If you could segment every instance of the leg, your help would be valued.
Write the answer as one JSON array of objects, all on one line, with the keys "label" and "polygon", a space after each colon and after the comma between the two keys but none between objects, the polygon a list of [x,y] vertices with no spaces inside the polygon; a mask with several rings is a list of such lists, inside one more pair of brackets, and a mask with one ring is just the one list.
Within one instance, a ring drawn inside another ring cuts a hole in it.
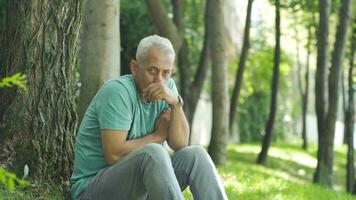
[{"label": "leg", "polygon": [[114,199],[146,199],[148,194],[151,199],[169,199],[178,200],[183,199],[183,197],[173,170],[170,158],[166,150],[161,145],[155,144],[149,144],[123,158],[113,165],[99,172],[93,179],[80,197],[84,199],[103,199],[107,200]]},{"label": "leg", "polygon": [[227,197],[224,188],[219,179],[215,166],[212,161],[210,157],[207,153],[202,147],[196,146],[189,146],[178,151],[172,155],[172,162],[175,173],[181,188],[183,190],[189,185],[193,195],[194,199],[199,200],[227,200]]}]

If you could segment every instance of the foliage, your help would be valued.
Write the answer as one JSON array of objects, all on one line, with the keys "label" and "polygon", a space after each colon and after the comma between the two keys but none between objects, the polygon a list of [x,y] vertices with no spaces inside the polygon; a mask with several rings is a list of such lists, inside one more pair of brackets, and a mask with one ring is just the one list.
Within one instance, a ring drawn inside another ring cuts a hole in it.
[{"label": "foliage", "polygon": [[26,90],[26,86],[27,82],[26,79],[26,75],[21,73],[15,73],[15,74],[9,77],[7,77],[3,78],[0,82],[0,88],[3,87],[10,87],[17,86],[24,90]]},{"label": "foliage", "polygon": [[[14,173],[8,172],[0,166],[0,185],[2,185],[9,190],[12,191],[15,189],[16,183],[20,188],[24,188],[29,185],[29,181],[22,180],[27,177],[28,173],[28,167],[26,164],[24,170],[24,175],[22,179],[17,178],[17,177]],[[8,87],[17,86],[24,90],[26,90],[26,75],[25,75],[21,73],[17,73],[9,77],[5,77],[0,83],[0,88],[4,87]]]},{"label": "foliage", "polygon": [[[299,145],[284,144],[272,145],[269,154],[270,157],[266,166],[256,165],[255,161],[260,149],[260,144],[242,144],[229,146],[228,151],[228,159],[227,166],[218,169],[220,175],[224,184],[227,195],[230,200],[240,199],[249,200],[263,199],[270,200],[280,199],[287,200],[291,199],[295,200],[314,199],[331,199],[335,200],[350,199],[356,199],[356,197],[349,195],[344,192],[345,172],[344,166],[346,155],[346,148],[336,148],[336,154],[337,156],[335,161],[337,168],[335,168],[336,186],[334,191],[321,187],[317,185],[311,184],[313,171],[316,164],[316,160],[314,156],[316,153],[316,146],[312,146],[308,152],[302,151]],[[186,199],[193,199],[190,192],[187,189],[184,193]]]},{"label": "foliage", "polygon": [[[2,185],[10,191],[12,191],[14,190],[16,185],[20,187],[20,188],[24,188],[28,186],[29,184],[29,182],[22,179],[19,179],[14,173],[8,172],[4,169],[1,166],[0,169],[0,185]],[[25,170],[24,178],[27,176]],[[26,170],[26,165],[25,168]],[[28,174],[28,171],[27,172]]]}]

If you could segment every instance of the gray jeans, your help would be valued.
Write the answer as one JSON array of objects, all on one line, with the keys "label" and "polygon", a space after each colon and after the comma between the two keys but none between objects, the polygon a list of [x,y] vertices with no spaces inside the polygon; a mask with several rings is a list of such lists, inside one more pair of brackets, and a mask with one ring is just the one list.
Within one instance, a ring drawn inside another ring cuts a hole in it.
[{"label": "gray jeans", "polygon": [[132,200],[144,200],[148,199],[153,200],[179,200],[184,199],[182,192],[187,186],[189,186],[195,200],[223,200],[227,199],[223,186],[219,180],[217,172],[213,163],[210,157],[202,147],[196,146],[190,146],[182,149],[170,155],[160,144],[148,144],[142,148],[126,156],[113,165],[102,170],[95,176],[84,191],[78,196],[77,200],[98,200],[102,199],[109,200],[113,199]]}]

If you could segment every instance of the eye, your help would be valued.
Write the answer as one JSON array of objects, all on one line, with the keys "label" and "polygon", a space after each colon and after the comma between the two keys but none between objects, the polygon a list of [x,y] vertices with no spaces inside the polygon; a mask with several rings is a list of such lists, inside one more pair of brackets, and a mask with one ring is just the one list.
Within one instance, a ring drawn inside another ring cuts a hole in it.
[{"label": "eye", "polygon": [[158,70],[154,68],[150,68],[148,71],[150,72],[148,73],[155,74],[159,71]]}]

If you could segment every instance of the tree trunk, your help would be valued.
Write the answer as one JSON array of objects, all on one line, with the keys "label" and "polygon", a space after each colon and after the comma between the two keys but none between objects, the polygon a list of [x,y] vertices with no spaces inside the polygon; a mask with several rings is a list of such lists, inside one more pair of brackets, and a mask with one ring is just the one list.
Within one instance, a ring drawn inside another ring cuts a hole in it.
[{"label": "tree trunk", "polygon": [[275,0],[276,14],[275,22],[276,24],[276,37],[275,35],[276,43],[274,55],[274,69],[273,73],[272,86],[271,88],[272,92],[270,110],[269,118],[266,124],[265,133],[262,144],[262,148],[257,160],[258,165],[259,164],[264,164],[266,163],[268,150],[271,142],[272,136],[273,127],[276,113],[277,98],[278,90],[279,70],[280,58],[280,5],[279,0]]},{"label": "tree trunk", "polygon": [[354,154],[354,144],[353,142],[354,138],[353,131],[354,133],[355,114],[354,97],[353,78],[354,58],[356,46],[356,16],[353,21],[354,21],[351,39],[351,50],[348,75],[348,98],[347,109],[345,113],[345,122],[344,135],[347,136],[347,144],[348,148],[347,157],[347,169],[346,184],[346,188],[347,192],[352,193],[350,192],[356,193],[353,190],[355,183],[355,177]]},{"label": "tree trunk", "polygon": [[[344,75],[345,73],[343,69],[341,72],[341,91],[342,97],[341,95],[342,101],[342,109],[343,113],[346,113],[346,98],[345,83],[345,75]],[[347,135],[344,134],[343,139],[343,144],[347,144],[347,139],[348,139]]]},{"label": "tree trunk", "polygon": [[305,82],[305,87],[304,91],[302,95],[302,137],[303,143],[302,148],[305,150],[307,150],[308,141],[307,134],[307,118],[306,120],[308,107],[309,87],[309,75],[310,61],[311,47],[311,43],[312,37],[311,28],[312,24],[311,23],[308,27],[307,51],[306,66],[304,78]]},{"label": "tree trunk", "polygon": [[[79,35],[81,24],[81,0],[46,1],[40,0],[27,0],[25,1],[8,1],[6,24],[6,31],[3,36],[0,58],[0,65],[4,67],[2,73],[6,76],[18,71],[23,72],[28,76],[27,92],[19,92],[10,93],[3,91],[1,99],[2,121],[1,123],[10,137],[6,137],[6,148],[12,149],[15,167],[18,171],[23,169],[24,164],[28,164],[32,176],[41,181],[62,183],[64,187],[69,185],[68,179],[71,173],[73,158],[73,143],[77,121],[75,109],[75,95],[76,91],[75,70],[79,56]],[[10,101],[3,102],[3,96],[11,97]]]},{"label": "tree trunk", "polygon": [[328,101],[329,99],[328,109],[325,122],[324,135],[325,148],[321,160],[322,164],[320,166],[318,161],[319,170],[320,174],[318,182],[331,188],[332,188],[333,184],[333,172],[334,144],[335,124],[337,115],[337,111],[339,92],[339,82],[341,74],[342,63],[348,27],[348,23],[351,13],[352,3],[351,5],[352,0],[342,0],[341,5],[339,11],[339,23],[338,23],[335,41],[334,48],[332,56],[332,64],[330,70],[328,86]]},{"label": "tree trunk", "polygon": [[120,75],[120,40],[119,17],[120,13],[119,6],[119,0],[108,0],[102,1],[88,0],[85,6],[84,14],[82,42],[80,56],[81,54],[80,76],[81,84],[79,110],[79,122],[81,121],[89,104],[96,93],[103,83],[112,78]]},{"label": "tree trunk", "polygon": [[224,17],[223,6],[224,0],[208,0],[206,5],[208,14],[206,19],[208,24],[207,30],[210,34],[210,44],[212,64],[212,94],[213,116],[211,139],[208,149],[208,151],[216,165],[225,165],[226,161],[226,157],[228,134],[228,108],[227,85],[227,76],[226,72],[227,68],[227,56],[224,44],[225,36]]},{"label": "tree trunk", "polygon": [[319,0],[319,27],[317,33],[317,66],[315,78],[315,103],[317,119],[318,135],[318,147],[317,156],[318,162],[316,170],[314,174],[313,181],[316,182],[320,182],[321,169],[325,169],[323,156],[325,153],[325,143],[324,141],[326,109],[327,102],[326,95],[326,86],[327,84],[326,80],[327,74],[328,52],[328,44],[329,26],[330,4],[330,0]]},{"label": "tree trunk", "polygon": [[302,130],[301,134],[303,143],[301,147],[305,150],[307,149],[307,145],[306,124],[306,119],[307,107],[309,80],[308,81],[309,73],[309,66],[310,48],[311,32],[311,28],[312,27],[308,26],[308,30],[307,49],[307,60],[304,78],[305,86],[305,88],[303,88],[302,68],[302,64],[300,60],[300,46],[299,33],[297,27],[295,27],[295,33],[297,49],[296,51],[297,67],[297,75],[298,87],[301,99],[302,115]]},{"label": "tree trunk", "polygon": [[249,33],[250,31],[251,17],[253,0],[249,0],[248,2],[246,18],[245,24],[244,37],[243,45],[242,50],[239,61],[237,74],[236,75],[235,85],[234,86],[231,98],[229,114],[229,129],[230,136],[231,138],[234,133],[233,132],[233,127],[235,115],[237,111],[237,109],[239,102],[239,96],[242,83],[243,79],[243,75],[246,61],[248,56],[248,52],[250,45]]}]

